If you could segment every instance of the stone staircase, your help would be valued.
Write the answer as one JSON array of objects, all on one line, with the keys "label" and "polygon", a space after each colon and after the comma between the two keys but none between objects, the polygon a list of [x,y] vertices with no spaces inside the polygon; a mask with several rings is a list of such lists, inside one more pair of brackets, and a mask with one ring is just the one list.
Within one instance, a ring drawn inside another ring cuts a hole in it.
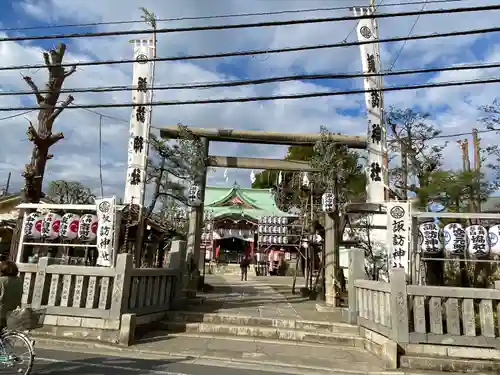
[{"label": "stone staircase", "polygon": [[166,319],[160,322],[156,329],[166,331],[173,335],[200,335],[234,337],[242,337],[265,340],[283,340],[307,343],[345,346],[360,348],[364,348],[364,340],[359,336],[358,327],[342,323],[322,321],[311,321],[281,318],[271,318],[226,314],[228,313],[207,313],[192,311],[172,311],[167,315]]}]

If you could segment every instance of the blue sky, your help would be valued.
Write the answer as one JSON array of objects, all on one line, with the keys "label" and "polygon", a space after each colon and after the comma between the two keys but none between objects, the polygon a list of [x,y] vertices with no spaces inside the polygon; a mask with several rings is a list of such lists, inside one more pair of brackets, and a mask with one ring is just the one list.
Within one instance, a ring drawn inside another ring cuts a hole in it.
[{"label": "blue sky", "polygon": [[[302,132],[315,132],[324,124],[332,131],[355,135],[367,133],[361,94],[337,97],[252,103],[154,108],[153,125],[158,126],[182,123],[191,126]],[[277,75],[356,72],[361,69],[359,47],[351,47],[313,51],[228,59],[157,64],[157,85],[234,79],[259,78]],[[352,21],[330,24],[300,25],[275,28],[169,34],[159,35],[158,56],[184,55],[286,47],[341,42],[356,24]],[[130,20],[140,18],[135,0],[5,0],[0,3],[0,28]],[[476,125],[480,129],[478,105],[491,103],[497,94],[497,84],[387,93],[386,105],[420,108],[433,114],[432,121],[447,134],[468,131]],[[54,147],[55,158],[49,162],[46,179],[62,179],[79,180],[93,188],[98,188],[98,115],[81,109],[67,110],[57,121],[54,130],[64,132],[67,138]],[[408,42],[400,56],[394,69],[414,69],[468,63],[500,61],[499,34],[492,34]],[[250,2],[227,0],[204,2],[193,0],[144,1],[140,3],[161,18],[194,16],[362,5],[368,1],[332,0],[257,0]],[[125,175],[129,109],[97,109],[101,113],[112,118],[103,118],[103,171],[106,194],[122,195]],[[325,81],[291,82],[258,86],[201,90],[162,91],[156,94],[157,100],[178,100],[282,94],[360,88],[362,79],[343,81]],[[15,190],[22,185],[21,171],[30,154],[30,145],[25,136],[27,118],[35,118],[33,113],[0,122],[0,126],[8,140],[8,145],[0,150],[0,182],[11,171]],[[132,50],[128,42],[129,36],[67,40],[68,47],[67,62],[93,60],[131,58]],[[499,11],[471,15],[462,14],[419,17],[413,35],[479,28],[497,27]],[[80,68],[64,85],[68,88],[132,84],[131,64]],[[58,41],[1,43],[2,65],[42,64],[41,51],[53,46]],[[497,77],[498,69],[490,70],[394,77],[385,80],[386,85],[401,85],[456,80]],[[167,27],[310,17],[346,16],[348,11],[323,11],[314,13],[199,21],[191,20],[160,23],[159,27]],[[213,154],[247,156],[282,157],[286,150],[281,147],[215,144],[210,148]],[[6,35],[35,35],[70,32],[102,31],[144,28],[142,24],[74,28],[40,29],[25,31],[6,31]],[[384,19],[379,25],[382,38],[408,35],[415,17]],[[89,103],[130,102],[131,92],[102,94],[75,94],[75,103]],[[0,90],[27,90],[19,71],[0,72]],[[394,60],[402,43],[382,45],[383,68],[388,68]],[[436,8],[495,4],[494,0],[467,0],[455,3],[428,5],[427,9]],[[447,167],[459,167],[459,149],[452,137],[446,153]],[[2,107],[33,104],[33,97],[2,97]],[[236,180],[242,185],[249,185],[249,171],[234,170],[229,172],[229,184]],[[394,12],[421,9],[422,5],[379,7],[380,12]],[[45,71],[28,70],[21,73],[30,76],[40,86],[44,85]],[[224,185],[223,169],[210,173],[209,184]],[[498,144],[499,137],[492,132],[483,137],[483,145]],[[353,32],[348,40],[353,42],[357,36]]]}]

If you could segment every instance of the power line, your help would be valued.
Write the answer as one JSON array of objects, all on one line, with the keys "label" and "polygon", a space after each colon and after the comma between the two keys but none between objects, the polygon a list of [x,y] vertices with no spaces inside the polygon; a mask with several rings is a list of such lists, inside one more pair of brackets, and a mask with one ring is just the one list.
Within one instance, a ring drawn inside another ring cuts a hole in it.
[{"label": "power line", "polygon": [[[157,33],[171,33],[201,31],[209,31],[267,27],[290,26],[295,25],[350,21],[354,20],[386,18],[403,17],[422,15],[431,15],[474,12],[500,10],[500,5],[489,5],[478,7],[466,7],[443,9],[436,9],[420,11],[413,11],[393,13],[383,13],[354,16],[333,17],[300,19],[283,21],[273,21],[253,23],[237,24],[230,24],[173,28],[159,28],[154,31]],[[0,42],[17,41],[64,39],[118,36],[131,35],[149,34],[153,31],[150,29],[142,29],[138,30],[126,30],[106,32],[98,32],[76,33],[10,37],[0,38]]]},{"label": "power line", "polygon": [[[448,134],[443,134],[435,136],[430,140],[436,139],[451,138],[452,138],[456,137],[470,135],[474,133],[470,130],[469,132],[465,132]],[[493,129],[486,129],[478,130],[479,134],[495,132],[500,132],[500,129],[495,128]],[[392,139],[387,141],[389,142],[387,143],[395,143],[400,141],[397,139]]]},{"label": "power line", "polygon": [[[153,90],[182,90],[205,89],[227,87],[234,87],[294,81],[303,80],[330,80],[375,77],[401,76],[408,75],[445,72],[448,71],[456,71],[500,68],[500,60],[499,62],[476,64],[461,65],[446,67],[441,67],[418,69],[394,71],[388,71],[380,73],[365,73],[359,72],[355,73],[319,74],[292,75],[288,76],[279,76],[256,79],[215,82],[179,83],[159,86],[155,86]],[[133,91],[138,89],[138,86],[124,85],[92,87],[60,89],[60,93],[105,93],[110,92]],[[34,93],[28,89],[23,91],[4,91],[0,92],[0,96],[30,95]],[[39,94],[46,94],[50,90],[40,90]]]},{"label": "power line", "polygon": [[[290,10],[250,13],[243,13],[219,15],[183,17],[169,18],[162,18],[156,19],[156,22],[169,22],[176,21],[199,20],[219,19],[228,18],[237,18],[257,16],[265,16],[291,14],[304,13],[322,12],[340,10],[350,10],[353,6],[343,6],[341,7],[311,8]],[[77,27],[92,27],[99,26],[120,25],[144,23],[144,20],[127,20],[123,21],[116,21],[72,24],[52,25],[42,25],[26,27],[16,27],[0,28],[0,32],[17,31],[15,32],[24,31],[46,29],[66,28]],[[385,7],[398,6],[419,5],[423,3],[423,1],[416,1],[412,2],[392,3],[382,5]],[[460,2],[464,0],[436,0],[434,1],[428,1],[429,4]]]},{"label": "power line", "polygon": [[[398,42],[408,40],[420,40],[458,36],[462,36],[500,32],[500,26],[494,28],[478,29],[441,33],[427,34],[411,36],[387,38],[383,39],[329,44],[325,44],[296,47],[286,47],[278,49],[239,51],[224,53],[179,56],[163,57],[140,60],[146,62],[148,61],[161,62],[185,61],[232,57],[239,57],[255,55],[265,55],[294,52],[307,51],[325,49],[347,47],[378,43]],[[62,67],[69,67],[110,65],[119,64],[135,63],[136,59],[123,59],[119,60],[108,60],[67,63],[59,65]],[[47,67],[43,63],[36,65],[20,65],[0,67],[0,71],[31,69],[41,69]]]},{"label": "power line", "polygon": [[[424,84],[403,86],[385,87],[377,91],[373,90],[364,90],[366,89],[331,92],[321,92],[305,93],[285,95],[267,96],[244,97],[217,99],[209,99],[178,101],[159,101],[148,104],[148,106],[177,106],[184,105],[207,104],[237,103],[293,99],[299,99],[323,97],[360,94],[367,93],[371,93],[375,95],[380,92],[384,92],[410,90],[429,88],[446,87],[496,83],[500,83],[500,78],[492,78],[492,79],[457,81]],[[114,103],[110,104],[96,104],[74,105],[64,108],[68,109],[75,108],[87,109],[92,108],[124,108],[137,107],[137,104],[131,103]],[[0,112],[16,111],[23,110],[39,110],[36,105],[31,107],[0,107]],[[56,109],[65,107],[58,106],[53,108]]]},{"label": "power line", "polygon": [[18,117],[34,112],[36,110],[29,110],[27,111],[13,115],[8,116],[0,118],[0,121],[6,120]]},{"label": "power line", "polygon": [[[407,41],[404,41],[403,44],[399,50],[393,62],[390,66],[388,70],[391,72],[399,58],[407,43]],[[411,35],[417,24],[419,19],[420,19],[420,15],[418,15],[413,23],[412,27],[410,29],[408,36],[412,36]],[[421,10],[423,11],[424,10],[426,5],[427,5],[427,1],[425,1],[423,5]]]},{"label": "power line", "polygon": [[[344,44],[354,32],[358,26],[359,24],[359,20],[353,27],[347,35],[343,40]],[[374,14],[379,7],[383,6],[384,0],[381,0],[378,5],[375,6],[372,13]],[[356,8],[355,6],[354,8]]]}]

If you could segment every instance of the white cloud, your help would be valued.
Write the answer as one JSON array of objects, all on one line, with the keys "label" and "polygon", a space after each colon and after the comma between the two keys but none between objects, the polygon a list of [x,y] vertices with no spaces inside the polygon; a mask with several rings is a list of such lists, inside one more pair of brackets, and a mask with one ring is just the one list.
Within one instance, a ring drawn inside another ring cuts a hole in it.
[{"label": "white cloud", "polygon": [[[353,135],[364,134],[366,125],[362,95],[353,95],[296,100],[187,106],[154,107],[154,122],[156,126],[183,124],[199,127],[304,132],[316,132],[322,124],[334,131]],[[187,82],[200,82],[294,74],[298,72],[316,73],[323,72],[338,73],[359,71],[361,67],[358,47],[349,47],[243,58],[167,63],[158,63],[156,76],[158,85]],[[351,21],[256,29],[160,34],[158,56],[168,56],[334,43],[343,41],[356,24]],[[80,109],[72,109],[64,112],[56,122],[54,130],[64,132],[66,138],[53,148],[54,158],[48,164],[47,179],[59,178],[80,180],[94,188],[99,187],[98,114]],[[496,95],[496,85],[479,85],[424,90],[391,92],[386,94],[386,104],[404,107],[416,106],[435,114],[434,121],[446,133],[469,131],[474,126],[479,127],[477,105],[491,102]],[[16,25],[27,26],[42,22],[73,23],[139,19],[136,0],[24,0],[17,5],[19,20]],[[399,58],[395,69],[417,68],[475,62],[500,60],[500,45],[497,33],[486,37],[479,35],[408,42]],[[334,2],[323,0],[284,0],[277,2],[255,0],[250,3],[234,0],[216,2],[143,0],[140,5],[152,10],[158,17],[187,17],[223,14],[354,5],[360,2],[352,0]],[[106,193],[122,193],[125,175],[126,152],[130,109],[103,109],[97,111],[113,118],[102,118],[104,181]],[[292,82],[254,86],[197,90],[158,91],[154,98],[166,101],[265,95],[278,95],[360,87],[363,81],[358,79],[347,82],[332,81],[330,88],[323,82]],[[24,136],[28,121],[22,116],[0,122],[0,128],[8,140],[0,150],[0,173],[13,172],[14,183],[20,186],[22,166],[29,160],[31,149]],[[116,59],[129,59],[131,55],[130,36],[102,38],[82,38],[68,41],[67,62]],[[412,34],[426,34],[497,26],[498,12],[421,16]],[[65,88],[125,85],[131,85],[131,64],[83,67],[67,80]],[[1,65],[42,64],[41,45],[35,43],[0,43]],[[284,155],[285,147],[216,143],[211,146],[211,153],[221,155],[280,157]],[[387,86],[429,81],[436,82],[491,77],[499,74],[493,70],[449,72],[434,76],[400,77],[386,80]],[[130,102],[131,92],[107,93],[79,93],[74,95],[76,104]],[[381,37],[407,36],[415,17],[384,19],[380,21]],[[172,27],[257,21],[264,17],[161,22],[159,27]],[[1,90],[27,90],[19,71],[0,71]],[[347,11],[323,12],[273,16],[265,19],[289,19],[347,15]],[[382,45],[384,68],[391,64],[403,43],[391,43]],[[1,96],[1,107],[25,105],[34,101],[31,96],[19,97]],[[460,3],[428,5],[427,9],[488,4],[487,0],[467,0]],[[230,185],[236,179],[245,185],[249,184],[249,171],[235,171],[230,176]],[[42,87],[47,74],[43,69],[39,71],[23,71]],[[116,30],[146,28],[144,24],[101,26],[98,30]],[[210,173],[209,183],[223,184],[223,168]],[[422,5],[380,8],[382,12],[420,9]],[[49,29],[37,33],[69,32],[67,29]],[[498,136],[491,134],[487,143],[498,142]],[[458,147],[450,146],[449,153],[458,154]],[[348,40],[356,40],[353,32]],[[445,105],[450,108],[436,112]],[[459,158],[447,157],[450,162]],[[43,47],[54,45],[46,42]]]}]

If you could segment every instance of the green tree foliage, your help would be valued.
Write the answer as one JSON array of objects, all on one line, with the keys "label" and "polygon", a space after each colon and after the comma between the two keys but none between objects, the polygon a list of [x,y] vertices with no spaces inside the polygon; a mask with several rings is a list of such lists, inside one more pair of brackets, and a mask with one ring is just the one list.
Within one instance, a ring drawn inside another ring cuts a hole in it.
[{"label": "green tree foliage", "polygon": [[73,181],[56,180],[49,183],[45,196],[54,202],[60,204],[91,204],[95,203],[95,196],[91,190],[91,189],[85,186],[79,182]]},{"label": "green tree foliage", "polygon": [[471,201],[479,196],[481,201],[485,201],[493,191],[491,183],[486,180],[483,174],[475,171],[464,171],[443,170],[432,173],[429,177],[428,184],[419,191],[421,199],[425,198],[429,199],[425,202],[426,206],[431,200],[438,201],[448,207],[449,210],[455,212],[464,212],[470,210]]},{"label": "green tree foliage", "polygon": [[[336,177],[339,185],[341,194],[347,199],[351,200],[362,199],[365,191],[366,179],[359,162],[360,158],[359,154],[344,147],[340,147],[331,141],[331,134],[323,127],[321,130],[322,138],[315,146],[290,146],[284,159],[292,161],[308,161],[312,167],[319,169],[317,173],[310,174],[309,179],[312,183],[313,189],[313,198],[317,202],[325,191],[331,187]],[[300,206],[301,197],[310,193],[302,191],[302,177],[300,172],[282,172],[282,183],[278,184],[280,170],[266,170],[256,175],[252,188],[270,188],[276,191],[278,198],[278,203],[284,209]]]},{"label": "green tree foliage", "polygon": [[163,139],[151,133],[150,144],[151,150],[149,160],[148,158],[147,183],[153,184],[153,193],[151,202],[148,208],[148,216],[152,214],[160,197],[170,197],[183,204],[187,204],[186,191],[186,185],[185,181],[192,181],[199,182],[202,176],[205,163],[204,156],[204,146],[199,138],[195,137],[184,125],[178,125],[181,132],[181,137],[178,142],[174,142]]}]

